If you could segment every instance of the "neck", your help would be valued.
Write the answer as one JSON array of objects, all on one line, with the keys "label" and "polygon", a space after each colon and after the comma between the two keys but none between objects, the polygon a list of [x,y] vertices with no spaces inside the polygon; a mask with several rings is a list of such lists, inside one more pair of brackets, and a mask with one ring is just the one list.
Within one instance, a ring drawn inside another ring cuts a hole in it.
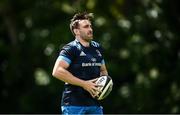
[{"label": "neck", "polygon": [[85,47],[89,47],[90,45],[90,41],[87,41],[79,37],[76,37],[77,40]]}]

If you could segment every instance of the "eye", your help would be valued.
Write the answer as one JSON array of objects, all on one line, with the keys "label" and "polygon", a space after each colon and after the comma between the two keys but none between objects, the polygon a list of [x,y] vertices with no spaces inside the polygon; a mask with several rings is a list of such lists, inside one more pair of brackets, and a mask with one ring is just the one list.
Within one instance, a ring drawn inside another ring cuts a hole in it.
[{"label": "eye", "polygon": [[92,25],[85,25],[85,28],[92,28]]},{"label": "eye", "polygon": [[83,27],[87,28],[90,26],[88,25],[86,25]]}]

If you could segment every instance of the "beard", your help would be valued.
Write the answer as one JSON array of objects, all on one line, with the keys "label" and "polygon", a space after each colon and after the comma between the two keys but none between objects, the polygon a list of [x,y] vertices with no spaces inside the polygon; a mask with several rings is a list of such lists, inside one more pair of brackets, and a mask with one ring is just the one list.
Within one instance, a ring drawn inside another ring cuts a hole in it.
[{"label": "beard", "polygon": [[93,40],[93,37],[87,37],[82,39],[86,41],[87,42],[91,42],[89,41]]},{"label": "beard", "polygon": [[86,41],[89,42],[93,39],[93,35],[92,32],[87,32],[89,33],[83,34],[82,33],[81,38]]}]

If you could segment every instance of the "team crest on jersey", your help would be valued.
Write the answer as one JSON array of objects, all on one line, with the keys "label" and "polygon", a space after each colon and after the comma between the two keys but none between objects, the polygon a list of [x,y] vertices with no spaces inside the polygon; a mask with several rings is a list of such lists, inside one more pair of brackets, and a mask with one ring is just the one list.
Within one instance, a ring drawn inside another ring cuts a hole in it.
[{"label": "team crest on jersey", "polygon": [[91,61],[96,62],[96,58],[91,58]]},{"label": "team crest on jersey", "polygon": [[102,56],[99,50],[96,50],[96,51],[99,57],[100,56],[101,57]]}]

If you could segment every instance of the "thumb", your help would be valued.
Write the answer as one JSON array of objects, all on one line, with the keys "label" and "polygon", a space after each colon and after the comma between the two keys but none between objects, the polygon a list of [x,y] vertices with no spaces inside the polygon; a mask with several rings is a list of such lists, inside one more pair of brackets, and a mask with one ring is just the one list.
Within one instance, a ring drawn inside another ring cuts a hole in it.
[{"label": "thumb", "polygon": [[97,78],[90,80],[91,82],[95,82],[99,79]]}]

